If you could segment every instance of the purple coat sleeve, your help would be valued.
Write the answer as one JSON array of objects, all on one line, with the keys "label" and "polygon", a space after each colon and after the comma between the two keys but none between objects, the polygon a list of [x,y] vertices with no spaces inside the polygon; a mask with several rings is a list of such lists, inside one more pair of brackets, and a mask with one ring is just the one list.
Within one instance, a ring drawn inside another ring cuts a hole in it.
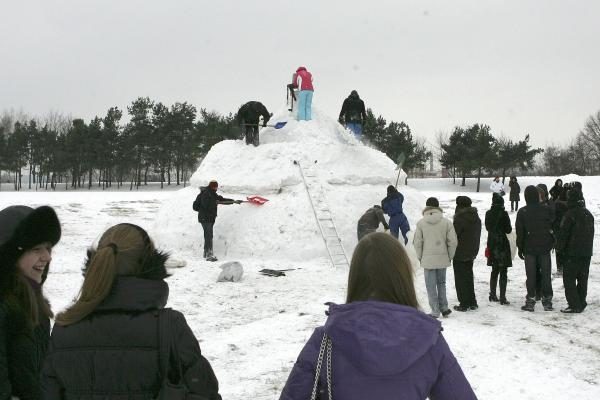
[{"label": "purple coat sleeve", "polygon": [[441,354],[441,358],[438,370],[438,377],[429,395],[430,400],[478,400],[463,372],[443,336],[440,334],[440,339],[431,351]]},{"label": "purple coat sleeve", "polygon": [[302,350],[296,362],[293,367],[291,372],[280,396],[280,400],[303,400],[310,399],[314,382],[316,365],[323,334],[323,327],[316,329]]}]

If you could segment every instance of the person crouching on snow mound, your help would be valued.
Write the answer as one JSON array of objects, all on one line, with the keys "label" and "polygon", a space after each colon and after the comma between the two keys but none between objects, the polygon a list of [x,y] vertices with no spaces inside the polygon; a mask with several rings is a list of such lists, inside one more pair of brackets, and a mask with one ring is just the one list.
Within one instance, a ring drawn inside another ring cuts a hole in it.
[{"label": "person crouching on snow mound", "polygon": [[244,132],[246,145],[252,144],[255,146],[259,146],[259,126],[260,118],[262,115],[263,119],[262,126],[265,127],[271,116],[266,107],[261,103],[257,101],[250,101],[241,106],[237,114],[237,119]]},{"label": "person crouching on snow mound", "polygon": [[445,399],[477,400],[477,398],[442,333],[441,323],[420,311],[414,285],[411,263],[406,251],[400,243],[389,235],[376,232],[366,236],[358,243],[352,258],[349,273],[346,304],[329,304],[328,318],[324,326],[316,328],[300,353],[280,396],[280,400],[310,399],[316,382],[317,398],[326,399],[331,392],[334,399],[354,400],[375,399],[400,399],[408,400]]},{"label": "person crouching on snow mound", "polygon": [[390,216],[389,224],[391,233],[395,238],[399,238],[399,231],[401,231],[404,239],[404,244],[408,243],[407,233],[410,229],[410,225],[406,216],[403,212],[403,206],[404,196],[392,185],[387,186],[387,196],[380,202],[384,213]]},{"label": "person crouching on snow mound", "polygon": [[227,205],[232,204],[239,204],[243,201],[225,198],[217,194],[218,184],[217,180],[211,180],[208,186],[200,188],[201,192],[198,195],[193,204],[193,209],[198,212],[198,220],[202,226],[204,234],[204,258],[208,261],[217,261],[217,259],[213,253],[213,228],[217,215],[217,204],[223,204]]}]

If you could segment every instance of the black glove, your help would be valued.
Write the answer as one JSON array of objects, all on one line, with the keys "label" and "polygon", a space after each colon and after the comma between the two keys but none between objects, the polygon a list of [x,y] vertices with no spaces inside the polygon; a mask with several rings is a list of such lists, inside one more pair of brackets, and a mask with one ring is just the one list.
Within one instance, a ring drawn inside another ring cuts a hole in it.
[{"label": "black glove", "polygon": [[520,248],[518,251],[518,257],[523,260],[525,259],[524,254],[523,256],[523,252]]},{"label": "black glove", "polygon": [[235,200],[234,203],[236,204],[240,204],[244,201],[242,200]]}]

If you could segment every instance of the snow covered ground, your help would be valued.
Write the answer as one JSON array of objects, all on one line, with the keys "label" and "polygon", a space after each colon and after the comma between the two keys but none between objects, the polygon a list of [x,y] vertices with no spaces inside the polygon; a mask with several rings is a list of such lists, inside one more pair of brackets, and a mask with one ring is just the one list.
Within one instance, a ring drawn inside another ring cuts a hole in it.
[{"label": "snow covered ground", "polygon": [[[191,187],[179,191],[43,192],[0,192],[0,208],[13,204],[54,205],[63,224],[63,238],[56,248],[46,289],[55,310],[63,309],[77,293],[82,279],[80,271],[87,247],[108,227],[119,222],[133,222],[147,229],[160,247],[171,252],[176,260],[185,261],[187,266],[171,270],[169,306],[183,311],[200,342],[204,355],[212,362],[225,399],[277,399],[299,351],[316,326],[324,322],[325,301],[344,302],[347,270],[330,266],[295,159],[318,176],[325,205],[331,210],[349,256],[356,243],[356,220],[368,207],[381,201],[387,184],[396,182],[395,164],[380,153],[358,143],[334,121],[316,111],[315,121],[303,122],[291,121],[282,131],[263,131],[260,148],[246,146],[240,141],[226,141],[215,145],[193,178]],[[600,308],[599,248],[592,259],[588,303],[585,314],[564,315],[557,311],[566,305],[562,283],[558,278],[553,281],[556,311],[527,313],[520,310],[525,294],[524,265],[518,258],[509,273],[508,296],[510,307],[487,302],[489,271],[482,254],[486,237],[483,233],[481,255],[475,266],[476,291],[480,307],[476,312],[456,313],[443,320],[444,334],[480,399],[600,399],[600,318],[596,313]],[[202,230],[191,207],[199,186],[214,178],[220,181],[223,196],[238,198],[257,193],[272,200],[262,207],[249,204],[221,206],[215,229],[215,250],[221,261],[240,261],[246,270],[240,283],[216,283],[220,264],[202,261]],[[449,218],[453,214],[455,197],[462,193],[472,197],[482,219],[491,202],[491,193],[472,193],[474,185],[470,180],[466,189],[442,180],[409,180],[409,187],[399,187],[406,197],[405,208],[413,228],[427,197],[436,195]],[[600,224],[600,177],[580,178],[588,206]],[[429,312],[422,270],[416,270],[417,293],[424,311]],[[285,277],[273,278],[257,273],[261,268],[292,269]],[[554,183],[554,177],[520,179],[522,190],[527,184]],[[451,305],[457,304],[452,271],[448,273],[448,296]],[[285,120],[286,112],[281,112],[273,120]],[[482,185],[486,190],[490,182],[485,180]]]}]

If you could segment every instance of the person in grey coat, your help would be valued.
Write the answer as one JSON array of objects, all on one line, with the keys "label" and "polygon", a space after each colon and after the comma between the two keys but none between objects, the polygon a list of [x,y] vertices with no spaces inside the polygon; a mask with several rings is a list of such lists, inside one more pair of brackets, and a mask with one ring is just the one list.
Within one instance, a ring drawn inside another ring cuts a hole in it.
[{"label": "person in grey coat", "polygon": [[413,244],[418,258],[423,268],[429,303],[431,308],[431,316],[439,318],[440,314],[446,318],[451,312],[446,296],[446,269],[451,265],[451,261],[454,257],[458,242],[452,221],[443,217],[443,211],[439,206],[438,200],[433,197],[427,200],[422,219],[418,222],[413,240]]},{"label": "person in grey coat", "polygon": [[375,232],[381,223],[386,231],[389,231],[389,226],[385,219],[384,214],[382,209],[380,205],[375,205],[368,209],[360,218],[357,225],[357,236],[359,241],[367,234]]}]

